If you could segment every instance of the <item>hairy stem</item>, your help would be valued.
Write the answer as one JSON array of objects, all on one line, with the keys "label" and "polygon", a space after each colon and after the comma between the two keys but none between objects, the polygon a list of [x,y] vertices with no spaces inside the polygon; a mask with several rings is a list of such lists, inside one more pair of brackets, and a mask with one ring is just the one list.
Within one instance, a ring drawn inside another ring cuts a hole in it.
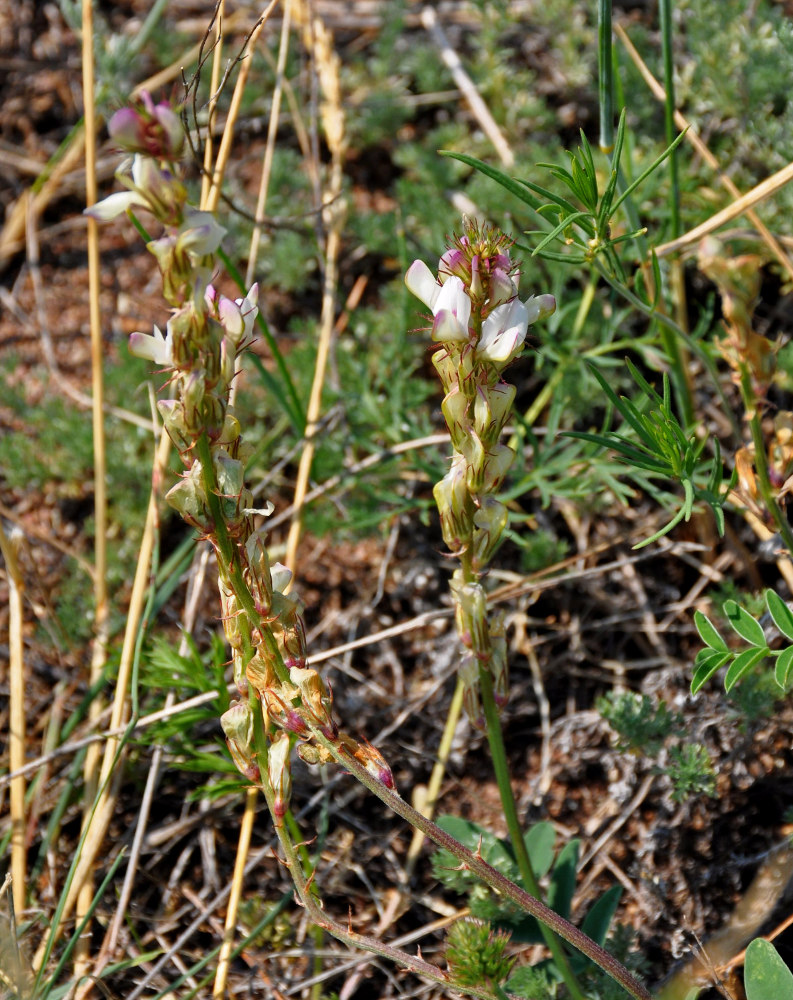
[{"label": "hairy stem", "polygon": [[313,737],[328,750],[337,761],[393,811],[413,826],[419,829],[432,841],[452,854],[487,884],[543,923],[574,947],[593,961],[637,1000],[653,1000],[652,995],[623,965],[603,948],[572,924],[560,916],[543,903],[512,882],[483,860],[479,854],[474,854],[435,824],[430,821],[370,773],[352,756],[341,751],[318,729],[312,729]]},{"label": "hairy stem", "polygon": [[[480,671],[480,693],[493,765],[509,835],[524,885],[537,900],[541,900],[541,890],[533,869],[523,837],[511,784],[508,764],[499,714],[494,698],[492,678],[486,666],[481,666]],[[545,942],[552,955],[557,968],[574,1000],[585,1000],[585,996],[569,963],[569,959],[559,938],[546,924],[541,922],[540,927]]]}]

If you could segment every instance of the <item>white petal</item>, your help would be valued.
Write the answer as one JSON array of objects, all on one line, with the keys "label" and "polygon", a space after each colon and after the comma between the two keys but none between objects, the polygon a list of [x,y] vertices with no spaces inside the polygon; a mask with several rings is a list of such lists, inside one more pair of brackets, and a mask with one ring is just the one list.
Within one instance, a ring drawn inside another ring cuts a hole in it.
[{"label": "white petal", "polygon": [[84,213],[100,221],[109,221],[136,205],[148,208],[148,204],[137,192],[131,191],[113,193],[103,200],[86,209]]},{"label": "white petal", "polygon": [[427,265],[422,261],[416,259],[405,274],[405,283],[409,290],[427,306],[434,311],[433,307],[441,289]]},{"label": "white petal", "polygon": [[213,253],[218,249],[226,231],[217,221],[213,213],[205,211],[188,210],[185,221],[181,228],[181,241],[183,246],[193,252],[202,256]]},{"label": "white petal", "polygon": [[453,312],[447,309],[441,309],[436,313],[432,329],[432,339],[439,342],[464,342],[469,339],[468,328],[463,326]]},{"label": "white petal", "polygon": [[477,348],[477,358],[488,360],[495,363],[506,363],[520,347],[525,339],[528,323],[528,312],[526,306],[515,298],[511,302],[500,305],[490,313],[483,323],[481,336]]},{"label": "white petal", "polygon": [[457,316],[461,325],[467,328],[471,313],[471,300],[466,294],[462,280],[456,276],[450,276],[440,289],[433,307],[433,311],[436,316],[442,310],[449,310]]},{"label": "white petal", "polygon": [[170,332],[166,338],[156,325],[153,336],[137,332],[131,334],[129,340],[129,347],[130,353],[137,357],[150,360],[159,365],[168,366],[172,364],[172,340]]},{"label": "white petal", "polygon": [[275,592],[283,593],[288,586],[292,578],[292,572],[286,566],[277,561],[271,568],[272,587]]}]

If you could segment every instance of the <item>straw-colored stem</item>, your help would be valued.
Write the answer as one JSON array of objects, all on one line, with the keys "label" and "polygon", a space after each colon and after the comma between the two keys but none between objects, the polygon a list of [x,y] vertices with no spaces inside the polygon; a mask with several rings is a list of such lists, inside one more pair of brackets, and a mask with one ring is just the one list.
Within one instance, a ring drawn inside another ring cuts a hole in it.
[{"label": "straw-colored stem", "polygon": [[223,34],[222,34],[225,5],[224,0],[218,0],[215,12],[213,52],[208,109],[206,135],[204,151],[204,169],[200,201],[202,205],[208,202],[211,187],[214,182],[212,171],[214,149],[213,140],[213,128],[216,116],[222,67]]},{"label": "straw-colored stem", "polygon": [[[89,682],[93,686],[101,676],[106,661],[108,613],[106,581],[107,571],[107,513],[105,436],[103,412],[104,398],[102,338],[100,307],[100,274],[98,222],[89,216],[87,222],[87,243],[92,382],[92,422],[94,465],[94,519],[95,527],[94,550],[94,633]],[[86,188],[86,207],[92,207],[97,201],[98,188],[96,171],[97,121],[94,98],[93,29],[93,4],[85,1],[82,5],[82,82],[84,106]],[[84,823],[88,824],[98,787],[99,745],[89,748],[85,758],[83,802]],[[89,911],[93,897],[93,872],[87,871],[77,899],[76,918],[79,924]],[[75,975],[78,980],[86,971],[90,946],[90,936],[86,935],[78,944],[75,953]],[[95,721],[102,712],[102,698],[96,697],[90,705],[89,719]]]},{"label": "straw-colored stem", "polygon": [[[255,215],[256,220],[264,217],[273,162],[275,145],[279,122],[285,70],[289,46],[291,15],[291,0],[285,0],[280,38],[266,142],[263,157]],[[249,287],[253,282],[256,270],[261,233],[261,227],[258,223],[253,226],[249,248],[245,285]]]},{"label": "straw-colored stem", "polygon": [[336,291],[337,258],[340,245],[340,226],[333,226],[328,237],[320,332],[311,393],[307,410],[306,439],[299,463],[293,503],[294,515],[288,535],[285,565],[294,572],[296,566],[298,545],[302,529],[302,517],[315,449],[315,440],[321,409],[321,399],[333,331]]},{"label": "straw-colored stem", "polygon": [[236,926],[236,919],[243,886],[245,868],[249,853],[258,797],[258,789],[252,786],[246,792],[245,809],[240,829],[231,888],[227,908],[223,939],[212,993],[214,1000],[220,1000],[226,995],[226,987]]},{"label": "straw-colored stem", "polygon": [[100,849],[114,809],[117,783],[107,781],[115,764],[117,774],[122,773],[118,758],[120,740],[114,733],[120,730],[128,710],[128,694],[137,637],[147,589],[150,582],[150,567],[158,521],[158,503],[163,470],[166,466],[170,447],[170,438],[163,432],[154,461],[153,483],[130,601],[109,726],[112,734],[107,740],[99,778],[100,796],[93,813],[90,828],[86,837],[79,862],[62,907],[59,924],[52,926],[48,937],[39,948],[33,962],[34,969],[40,969],[41,963],[59,935],[64,922],[68,919],[75,905],[78,892]]},{"label": "straw-colored stem", "polygon": [[[729,176],[721,171],[718,161],[684,116],[677,109],[674,113],[674,121],[678,129],[686,132],[686,139],[694,148],[696,152],[710,167],[716,174],[720,183],[734,199],[741,199],[741,193]],[[614,30],[656,100],[663,102],[666,96],[663,88],[650,71],[633,45],[624,29],[621,25],[615,23]],[[752,209],[747,207],[746,214],[761,236],[763,240],[791,278],[793,278],[793,262],[782,246]]]},{"label": "straw-colored stem", "polygon": [[[250,54],[254,49],[260,34],[271,13],[279,1],[272,0],[261,16],[249,36],[247,45],[248,57],[241,60],[240,67],[216,159],[211,169],[211,184],[205,196],[202,191],[201,207],[209,211],[215,212],[220,198],[223,178],[231,152],[234,135],[234,127],[240,111],[247,81],[252,65]],[[205,166],[205,170],[210,174],[210,169]]]},{"label": "straw-colored stem", "polygon": [[[24,667],[23,638],[23,605],[24,583],[17,559],[23,535],[15,528],[10,537],[6,536],[0,520],[0,549],[5,563],[9,592],[9,764],[12,772],[21,769],[25,762],[26,728]],[[10,788],[12,893],[15,912],[19,915],[25,909],[26,869],[25,823],[25,779],[22,774],[12,779]]]},{"label": "straw-colored stem", "polygon": [[[436,760],[422,801],[417,804],[420,812],[428,819],[432,819],[453,744],[453,740],[463,708],[465,687],[462,680],[458,677],[455,689],[438,749]],[[409,880],[413,872],[423,844],[426,838],[422,831],[415,829],[407,854],[405,866],[405,877]]]}]

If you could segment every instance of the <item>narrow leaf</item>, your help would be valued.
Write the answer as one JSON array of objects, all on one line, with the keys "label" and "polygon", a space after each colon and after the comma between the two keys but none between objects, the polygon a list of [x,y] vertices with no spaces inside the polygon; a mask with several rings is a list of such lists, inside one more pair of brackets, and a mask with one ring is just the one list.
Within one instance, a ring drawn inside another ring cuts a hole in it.
[{"label": "narrow leaf", "polygon": [[600,945],[604,943],[608,930],[617,908],[623,891],[622,886],[616,884],[606,891],[590,908],[581,926],[581,930]]},{"label": "narrow leaf", "polygon": [[557,913],[565,919],[569,919],[575,887],[577,863],[580,841],[574,838],[563,848],[558,857],[552,873],[548,890],[548,905]]}]

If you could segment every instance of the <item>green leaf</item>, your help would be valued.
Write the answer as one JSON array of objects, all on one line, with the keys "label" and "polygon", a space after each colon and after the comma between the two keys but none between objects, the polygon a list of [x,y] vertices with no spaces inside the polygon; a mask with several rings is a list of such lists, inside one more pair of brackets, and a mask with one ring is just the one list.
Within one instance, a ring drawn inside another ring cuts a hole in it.
[{"label": "green leaf", "polygon": [[793,640],[793,613],[779,595],[774,590],[767,590],[765,596],[767,606],[774,622],[782,634],[788,639]]},{"label": "green leaf", "polygon": [[491,832],[476,823],[451,815],[443,815],[437,821],[437,825],[473,852],[479,851],[483,859],[507,877],[514,879],[517,870],[515,860],[504,842]]},{"label": "green leaf", "polygon": [[764,939],[756,939],[747,946],[745,961],[745,987],[747,1000],[790,1000],[793,996],[793,974],[785,964],[772,944]]},{"label": "green leaf", "polygon": [[570,840],[560,853],[554,866],[548,890],[547,903],[553,910],[565,919],[569,920],[575,887],[578,856],[580,842],[578,838]]},{"label": "green leaf", "polygon": [[766,647],[766,639],[762,628],[749,612],[732,600],[727,600],[723,606],[723,610],[733,629],[743,638],[752,645],[758,647]]},{"label": "green leaf", "polygon": [[696,694],[704,685],[731,657],[731,652],[722,653],[717,650],[702,650],[695,660],[695,671],[692,679],[691,688],[692,694]]},{"label": "green leaf", "polygon": [[540,879],[550,870],[554,856],[554,848],[556,835],[553,825],[549,822],[543,821],[535,824],[524,834],[524,841],[536,878]]},{"label": "green leaf", "polygon": [[763,659],[769,655],[770,651],[767,647],[759,648],[755,647],[744,651],[736,656],[733,662],[728,669],[724,684],[726,692],[729,692],[741,677],[749,671]]},{"label": "green leaf", "polygon": [[783,690],[787,690],[791,671],[793,668],[793,647],[788,647],[779,654],[775,667],[775,678],[777,683]]},{"label": "green leaf", "polygon": [[694,615],[694,623],[703,642],[712,649],[722,652],[728,652],[728,647],[725,641],[706,615],[697,610]]},{"label": "green leaf", "polygon": [[599,944],[603,945],[621,897],[622,893],[622,886],[616,884],[606,891],[590,908],[581,926],[581,930]]}]

